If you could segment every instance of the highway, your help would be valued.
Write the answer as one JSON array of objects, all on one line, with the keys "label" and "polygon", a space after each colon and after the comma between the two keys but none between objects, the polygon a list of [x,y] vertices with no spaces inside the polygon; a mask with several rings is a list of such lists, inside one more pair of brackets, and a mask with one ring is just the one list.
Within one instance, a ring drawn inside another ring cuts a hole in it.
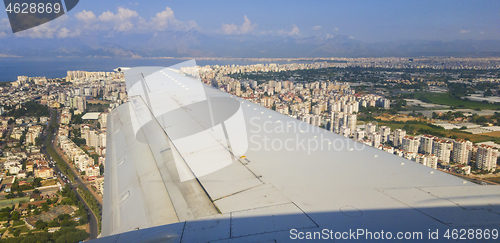
[{"label": "highway", "polygon": [[[98,235],[98,227],[97,220],[96,216],[78,192],[77,188],[80,184],[83,188],[88,189],[84,183],[76,173],[73,169],[70,170],[73,175],[76,183],[72,183],[72,182],[68,180],[70,186],[76,193],[79,200],[82,201],[87,211],[90,216],[89,225],[89,229],[90,239],[96,239]],[[53,134],[52,135],[53,140],[49,143],[52,148],[57,152],[62,159],[68,166],[70,168],[72,168],[65,158],[66,157],[62,156],[58,148],[54,145],[54,141],[57,130],[55,127],[53,131],[47,131]],[[58,119],[57,112],[50,108],[51,116],[51,124],[59,124]],[[63,182],[64,178],[61,178],[60,173],[64,174],[57,165],[57,162],[54,168],[57,175]],[[48,152],[46,147],[42,146],[42,152],[49,158],[51,158]],[[48,137],[44,135],[43,140],[44,145]],[[102,210],[102,204],[97,200],[99,208]],[[54,117],[56,122],[53,122]],[[69,175],[64,175],[67,177]]]}]

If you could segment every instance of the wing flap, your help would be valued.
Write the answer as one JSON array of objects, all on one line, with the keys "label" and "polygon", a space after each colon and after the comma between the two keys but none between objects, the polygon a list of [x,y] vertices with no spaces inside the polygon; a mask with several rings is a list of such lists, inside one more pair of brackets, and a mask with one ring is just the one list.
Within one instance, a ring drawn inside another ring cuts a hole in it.
[{"label": "wing flap", "polygon": [[[380,191],[394,199],[442,223],[452,227],[483,227],[500,225],[500,215],[497,213],[500,208],[498,204],[500,200],[497,187],[477,187],[473,190],[469,187],[427,187],[425,188],[411,188],[385,189]],[[490,192],[490,196],[479,195],[486,190]],[[477,206],[471,205],[471,201],[475,201]],[[463,191],[468,189],[469,193]],[[479,191],[476,195],[475,190]]]},{"label": "wing flap", "polygon": [[171,143],[158,123],[151,116],[141,97],[135,97],[129,102],[112,111],[108,118],[107,148],[109,148],[106,160],[105,183],[112,186],[105,187],[104,198],[105,198],[102,235],[108,235],[120,233],[140,228],[145,228],[182,221],[217,214],[217,211],[209,198],[201,186],[197,181],[180,181],[173,153],[178,153]]}]

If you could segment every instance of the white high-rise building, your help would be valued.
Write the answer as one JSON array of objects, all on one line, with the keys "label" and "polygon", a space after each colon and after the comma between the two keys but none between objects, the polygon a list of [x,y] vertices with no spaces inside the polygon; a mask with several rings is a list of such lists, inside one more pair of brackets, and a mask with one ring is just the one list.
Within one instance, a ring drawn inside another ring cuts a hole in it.
[{"label": "white high-rise building", "polygon": [[101,129],[106,129],[107,119],[107,117],[108,113],[101,113],[99,116],[99,121]]},{"label": "white high-rise building", "polygon": [[357,141],[360,141],[364,139],[365,135],[365,131],[360,129],[356,130],[356,132],[355,137]]},{"label": "white high-rise building", "polygon": [[353,135],[356,130],[357,120],[357,115],[355,114],[349,114],[347,117],[347,125],[350,129],[350,130]]},{"label": "white high-rise building", "polygon": [[419,147],[420,141],[418,137],[409,136],[405,136],[402,140],[402,149],[407,152],[412,152],[417,153]]},{"label": "white high-rise building", "polygon": [[106,134],[104,133],[102,133],[98,135],[98,141],[99,139],[98,146],[101,147],[106,147]]},{"label": "white high-rise building", "polygon": [[389,141],[390,131],[391,133],[390,129],[391,131],[390,127],[385,126],[381,126],[380,128],[379,126],[379,132],[381,135],[381,139],[382,143],[384,143],[388,141]]},{"label": "white high-rise building", "polygon": [[489,171],[495,170],[499,153],[498,149],[495,148],[491,146],[486,145],[482,145],[478,146],[476,165],[478,169]]},{"label": "white high-rise building", "polygon": [[377,132],[375,132],[370,135],[370,141],[371,139],[374,147],[378,147],[381,143],[381,134]]},{"label": "white high-rise building", "polygon": [[443,163],[447,163],[446,164],[450,162],[451,153],[453,145],[453,143],[452,142],[440,139],[434,139],[433,144],[432,154],[433,154],[437,157],[439,162]]},{"label": "white high-rise building", "polygon": [[76,99],[76,107],[78,111],[83,112],[85,111],[86,107],[86,100],[83,98],[79,96],[77,96]]},{"label": "white high-rise building", "polygon": [[420,143],[419,152],[423,154],[432,154],[433,144],[433,142],[435,138],[434,136],[425,134],[426,135],[421,136],[420,139]]},{"label": "white high-rise building", "polygon": [[430,154],[426,155],[422,154],[417,154],[415,158],[415,162],[419,163],[432,168],[435,169],[437,169],[437,165],[438,159],[435,155]]},{"label": "white high-rise building", "polygon": [[310,120],[311,123],[309,123],[315,126],[318,126],[318,128],[321,124],[321,116],[317,115],[313,115]]},{"label": "white high-rise building", "polygon": [[375,132],[376,130],[376,124],[368,123],[367,123],[365,127],[366,127],[366,131],[367,135],[369,135]]},{"label": "white high-rise building", "polygon": [[397,147],[401,146],[402,142],[402,140],[406,135],[406,131],[401,129],[397,129],[394,131],[393,144],[396,148]]},{"label": "white high-rise building", "polygon": [[341,136],[349,137],[351,133],[350,128],[346,126],[341,126],[340,128],[340,132],[339,134],[343,135]]},{"label": "white high-rise building", "polygon": [[433,168],[433,169],[437,169],[438,157],[432,154],[431,155],[427,155],[427,166]]},{"label": "white high-rise building", "polygon": [[330,105],[330,111],[333,112],[341,112],[342,107],[341,102],[336,101],[334,102]]},{"label": "white high-rise building", "polygon": [[465,140],[461,139],[457,139],[457,140],[453,142],[452,154],[451,158],[453,162],[461,164],[469,164],[470,160],[471,153],[472,147],[472,142]]}]

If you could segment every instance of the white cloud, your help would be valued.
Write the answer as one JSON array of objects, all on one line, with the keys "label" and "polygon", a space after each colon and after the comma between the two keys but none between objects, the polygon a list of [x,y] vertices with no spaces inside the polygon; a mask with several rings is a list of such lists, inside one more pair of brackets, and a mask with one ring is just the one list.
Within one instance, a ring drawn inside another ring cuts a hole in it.
[{"label": "white cloud", "polygon": [[155,15],[157,16],[150,18],[152,19],[151,23],[155,26],[157,30],[164,30],[168,28],[169,24],[171,25],[176,21],[173,10],[171,8],[167,7],[165,11],[160,12]]},{"label": "white cloud", "polygon": [[[138,22],[139,16],[137,12],[126,8],[118,7],[118,10],[116,14],[110,11],[103,12],[98,18],[101,22],[103,22],[108,28],[112,28],[118,32],[126,32],[132,30],[135,26],[133,22]],[[102,27],[105,29],[107,27]]]},{"label": "white cloud", "polygon": [[222,29],[223,33],[227,35],[231,35],[232,33],[236,33],[238,31],[238,27],[234,24],[222,24]]},{"label": "white cloud", "polygon": [[151,18],[149,24],[144,23],[142,24],[146,24],[142,26],[147,26],[148,25],[154,29],[154,30],[163,31],[169,29],[179,30],[183,31],[187,31],[197,27],[197,25],[195,21],[190,21],[186,22],[180,21],[175,18],[174,13],[172,9],[168,7],[165,8],[167,9],[163,11],[156,14],[156,16]]},{"label": "white cloud", "polygon": [[76,37],[80,35],[81,33],[82,32],[78,29],[77,29],[74,31],[70,31],[68,28],[64,27],[62,28],[61,28],[57,34],[57,37],[60,38]]},{"label": "white cloud", "polygon": [[0,30],[9,30],[11,29],[9,20],[7,19],[9,18],[4,18],[0,19]]},{"label": "white cloud", "polygon": [[294,24],[292,24],[292,30],[290,31],[280,30],[276,32],[279,34],[292,36],[295,35],[300,35],[300,29]]},{"label": "white cloud", "polygon": [[482,35],[486,33],[483,31],[478,32]]},{"label": "white cloud", "polygon": [[22,56],[7,54],[0,54],[0,57],[22,57]]},{"label": "white cloud", "polygon": [[99,29],[99,25],[98,21],[99,21],[95,14],[91,11],[82,10],[84,11],[80,12],[79,12],[75,14],[75,17],[78,21],[83,23],[83,28],[88,29],[96,30]]},{"label": "white cloud", "polygon": [[[170,30],[181,31],[187,31],[199,28],[195,21],[181,21],[176,19],[173,10],[167,6],[163,11],[156,13],[149,21],[140,16],[136,11],[122,7],[118,7],[116,11],[105,11],[100,14],[90,11],[84,10],[75,14],[73,21],[68,21],[68,14],[39,26],[22,32],[16,33],[15,37],[44,38],[67,38],[79,36],[84,32],[93,31],[92,34],[99,34],[94,31],[106,31],[107,37],[113,37],[117,33],[144,33]],[[245,15],[245,23],[240,27],[238,27],[238,32],[245,33],[255,28],[256,24],[252,24]],[[8,19],[0,19],[0,31],[10,30]]]},{"label": "white cloud", "polygon": [[288,34],[291,35],[300,35],[300,31],[298,27],[294,24],[292,24],[292,31]]},{"label": "white cloud", "polygon": [[335,26],[334,30],[337,31],[340,29],[336,27]]},{"label": "white cloud", "polygon": [[466,34],[470,32],[470,30],[460,30],[460,34]]},{"label": "white cloud", "polygon": [[252,24],[251,22],[245,14],[244,19],[245,20],[244,22],[240,29],[240,32],[244,34],[245,33],[247,33],[253,31],[257,25],[258,24]]},{"label": "white cloud", "polygon": [[108,10],[109,11],[104,12],[99,16],[99,20],[104,21],[125,21],[133,17],[137,17],[139,16],[137,12],[132,10],[120,7],[118,7],[118,10],[117,14],[115,14]]},{"label": "white cloud", "polygon": [[235,34],[237,35],[242,34],[246,34],[252,32],[257,26],[257,24],[252,24],[248,17],[245,14],[244,19],[244,23],[240,26],[238,26],[233,23],[229,24],[224,24],[223,22],[221,29],[222,33],[229,35]]},{"label": "white cloud", "polygon": [[79,11],[76,15],[75,13],[75,18],[78,20],[86,22],[93,22],[97,21],[97,18],[95,14],[91,11],[82,10],[84,11],[80,12]]},{"label": "white cloud", "polygon": [[188,21],[186,22],[177,20],[172,9],[167,6],[164,11],[156,13],[149,22],[138,14],[136,11],[121,7],[118,7],[116,13],[109,10],[101,13],[98,17],[91,11],[83,11],[76,14],[75,17],[82,23],[85,29],[102,30],[108,31],[113,30],[115,31],[108,33],[108,36],[114,36],[114,33],[119,32],[146,32],[170,30],[187,31],[198,27],[196,21]]},{"label": "white cloud", "polygon": [[7,36],[7,33],[3,31],[0,31],[0,38],[3,38]]},{"label": "white cloud", "polygon": [[315,30],[316,31],[322,29],[322,26],[315,26],[311,28],[313,29],[311,30]]},{"label": "white cloud", "polygon": [[41,38],[51,39],[56,37],[58,38],[62,38],[75,37],[80,35],[80,31],[78,30],[71,32],[67,27],[69,18],[66,14],[56,19],[43,24],[14,34],[17,37]]}]

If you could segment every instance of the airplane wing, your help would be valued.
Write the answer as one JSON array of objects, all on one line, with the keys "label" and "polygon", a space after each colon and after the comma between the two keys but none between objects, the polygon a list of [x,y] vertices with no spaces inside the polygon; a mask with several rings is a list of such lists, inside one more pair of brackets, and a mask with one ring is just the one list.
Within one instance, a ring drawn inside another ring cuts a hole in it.
[{"label": "airplane wing", "polygon": [[472,240],[476,240],[488,230],[491,241],[500,228],[500,186],[481,186],[363,144],[262,107],[244,99],[236,97],[201,83],[193,61],[168,68],[160,67],[137,67],[125,71],[129,101],[114,109],[108,116],[102,235],[97,241],[110,242],[158,242],[281,242],[293,239],[362,240],[366,241],[386,237],[431,241],[435,235],[440,239],[453,239],[452,230],[473,230]]}]

